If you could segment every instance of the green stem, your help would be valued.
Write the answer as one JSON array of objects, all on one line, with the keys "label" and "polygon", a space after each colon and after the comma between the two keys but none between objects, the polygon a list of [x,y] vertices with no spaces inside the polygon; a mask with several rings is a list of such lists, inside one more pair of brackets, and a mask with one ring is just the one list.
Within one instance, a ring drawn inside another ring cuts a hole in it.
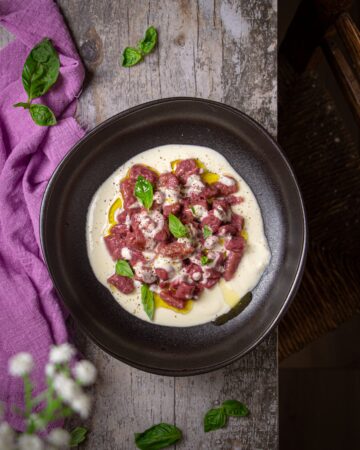
[{"label": "green stem", "polygon": [[[38,395],[34,400],[34,402],[39,403],[44,400],[46,400],[46,404],[44,408],[39,415],[41,418],[43,423],[43,427],[36,427],[36,431],[39,429],[43,429],[47,427],[49,423],[50,423],[65,417],[69,417],[72,413],[71,408],[65,407],[61,399],[55,395],[55,391],[52,378],[48,376],[47,381],[48,386],[47,390]],[[65,373],[69,374],[70,372],[68,367],[64,365],[59,365],[57,369]]]},{"label": "green stem", "polygon": [[63,407],[62,402],[59,401],[59,399],[54,399],[45,412],[43,418],[46,423],[46,425],[51,422],[58,420],[58,417],[55,416],[58,410]]},{"label": "green stem", "polygon": [[28,374],[27,374],[23,376],[24,388],[25,409],[24,413],[27,426],[26,428],[26,432],[31,434],[33,431],[33,425],[29,419],[30,416],[32,411],[32,393],[33,387]]},{"label": "green stem", "polygon": [[33,398],[32,403],[33,401],[33,406],[35,406],[42,402],[43,401],[47,398],[47,392],[45,391],[41,393],[40,394]]},{"label": "green stem", "polygon": [[74,413],[71,409],[70,407],[65,407],[60,411],[58,411],[57,415],[52,419],[48,423],[59,420],[60,419],[67,418],[73,415]]},{"label": "green stem", "polygon": [[[53,384],[51,378],[48,381],[48,388],[46,394],[46,406],[42,412],[41,411],[41,416],[43,420],[44,424],[44,428],[46,428],[48,424],[58,419],[56,416],[57,411],[65,409],[62,400],[58,397],[54,395],[54,389]],[[62,414],[61,416],[59,418],[62,418]]]},{"label": "green stem", "polygon": [[47,382],[48,386],[48,388],[46,392],[44,392],[46,401],[46,405],[41,415],[47,426],[47,424],[50,420],[51,416],[56,408],[55,404],[54,391],[53,383],[51,378],[48,378]]},{"label": "green stem", "polygon": [[65,375],[70,376],[70,369],[68,365],[66,364],[62,364],[64,365],[61,365],[60,369]]},{"label": "green stem", "polygon": [[47,378],[47,382],[48,388],[33,399],[33,405],[36,405],[40,403],[45,400],[46,404],[45,406],[39,414],[39,416],[42,420],[44,426],[40,426],[33,422],[29,423],[27,429],[27,433],[32,433],[37,431],[41,429],[45,429],[50,421],[51,421],[51,417],[55,408],[56,410],[55,404],[54,406],[55,400],[53,397],[54,390],[52,380],[51,378]]},{"label": "green stem", "polygon": [[32,403],[31,399],[32,395],[32,389],[33,389],[29,376],[27,374],[23,376],[24,387],[25,405],[25,416],[28,418],[31,413],[32,409]]}]

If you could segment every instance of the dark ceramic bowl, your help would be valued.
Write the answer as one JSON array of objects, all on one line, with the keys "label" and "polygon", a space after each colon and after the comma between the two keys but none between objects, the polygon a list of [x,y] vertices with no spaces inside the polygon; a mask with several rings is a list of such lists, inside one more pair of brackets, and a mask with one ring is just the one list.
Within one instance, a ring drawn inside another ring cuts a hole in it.
[{"label": "dark ceramic bowl", "polygon": [[[174,376],[199,374],[217,369],[237,359],[255,347],[274,327],[293,297],[299,285],[305,261],[307,238],[304,208],[299,189],[292,170],[277,144],[261,126],[239,111],[223,104],[194,98],[171,98],[148,103],[118,114],[97,127],[79,142],[60,164],[49,183],[43,200],[41,214],[41,239],[43,252],[56,289],[74,318],[99,346],[114,357],[145,371]],[[110,293],[94,276],[87,256],[85,230],[87,209],[93,195],[103,181],[118,167],[139,152],[164,144],[193,144],[213,148],[222,154],[251,187],[260,205],[272,256],[270,264],[253,293],[252,301],[238,316],[219,327],[212,323],[184,328],[160,326],[143,321],[128,313],[115,301]]]}]

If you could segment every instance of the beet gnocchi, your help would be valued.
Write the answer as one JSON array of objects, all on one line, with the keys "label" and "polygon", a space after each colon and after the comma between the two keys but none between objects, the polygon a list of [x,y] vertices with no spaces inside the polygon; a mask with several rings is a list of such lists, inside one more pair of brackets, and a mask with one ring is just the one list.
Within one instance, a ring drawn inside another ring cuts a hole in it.
[{"label": "beet gnocchi", "polygon": [[[197,300],[205,288],[210,289],[223,277],[227,282],[233,277],[244,253],[246,242],[242,234],[244,219],[232,211],[232,205],[242,202],[241,196],[232,195],[238,192],[239,186],[233,177],[222,174],[217,182],[210,184],[203,179],[204,170],[194,158],[176,161],[173,172],[159,174],[153,169],[141,164],[134,164],[120,183],[120,190],[123,202],[123,209],[117,214],[117,223],[112,226],[108,235],[104,237],[109,253],[114,261],[127,261],[132,270],[127,273],[117,272],[108,278],[108,282],[125,294],[131,293],[135,288],[135,281],[149,285],[151,291],[157,293],[163,301],[178,309],[184,309],[188,300]],[[231,202],[227,200],[231,194]]]},{"label": "beet gnocchi", "polygon": [[[115,297],[129,310],[133,304],[133,313],[142,317],[145,311],[148,319],[157,323],[166,324],[162,317],[166,313],[171,321],[186,326],[184,314],[195,316],[206,308],[208,313],[202,318],[194,319],[194,323],[203,323],[208,315],[214,318],[221,312],[225,312],[241,297],[242,289],[256,285],[269,260],[269,252],[263,230],[260,211],[252,192],[221,155],[210,149],[199,159],[189,155],[192,146],[165,146],[142,153],[127,163],[110,185],[110,179],[106,182],[112,199],[107,209],[107,220],[100,237],[95,243],[93,235],[88,240],[106,264],[107,277],[102,269],[101,281],[108,286]],[[148,165],[152,160],[144,155],[157,150],[159,163]],[[95,252],[90,249],[89,254],[94,269],[95,265],[99,274],[100,262],[95,260]],[[180,147],[185,150],[177,153],[184,158],[175,159],[170,147]],[[222,164],[212,165],[212,159],[215,155]],[[239,275],[241,271],[243,286],[238,290]],[[95,206],[100,210],[99,197]]]}]

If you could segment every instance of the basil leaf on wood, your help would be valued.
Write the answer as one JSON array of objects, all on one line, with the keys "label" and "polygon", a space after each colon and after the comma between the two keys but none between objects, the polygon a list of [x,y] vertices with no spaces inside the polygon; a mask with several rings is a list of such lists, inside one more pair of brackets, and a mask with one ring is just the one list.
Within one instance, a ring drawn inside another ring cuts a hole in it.
[{"label": "basil leaf on wood", "polygon": [[215,430],[224,427],[227,421],[227,417],[223,408],[221,406],[220,408],[210,409],[206,414],[204,418],[204,431],[207,432]]},{"label": "basil leaf on wood", "polygon": [[25,62],[22,74],[22,80],[24,88],[28,95],[29,101],[40,96],[44,95],[57,80],[59,73],[60,63],[58,54],[51,42],[48,38],[45,38],[32,49]]},{"label": "basil leaf on wood", "polygon": [[134,193],[138,200],[142,203],[145,208],[150,209],[153,203],[153,185],[147,179],[140,175],[137,179],[134,190]]},{"label": "basil leaf on wood", "polygon": [[154,48],[157,42],[158,34],[156,28],[152,26],[150,26],[146,31],[143,39],[139,41],[138,45],[138,49],[140,50],[142,54],[146,55],[150,53]]},{"label": "basil leaf on wood", "polygon": [[141,299],[144,310],[150,319],[151,320],[152,320],[154,316],[155,306],[154,295],[152,291],[150,290],[148,285],[144,284],[143,284],[141,288]]},{"label": "basil leaf on wood", "polygon": [[186,237],[188,234],[188,230],[186,226],[182,223],[180,219],[178,219],[175,215],[171,213],[168,218],[169,229],[173,236],[177,238]]},{"label": "basil leaf on wood", "polygon": [[38,104],[31,104],[30,107],[30,113],[33,120],[37,125],[44,126],[49,126],[54,125],[57,123],[56,118],[54,114],[51,109],[44,105]]},{"label": "basil leaf on wood", "polygon": [[88,432],[88,430],[86,428],[82,427],[77,427],[73,429],[70,434],[70,441],[69,446],[72,447],[76,447],[86,439],[86,435]]},{"label": "basil leaf on wood", "polygon": [[174,444],[179,441],[182,437],[182,433],[180,429],[173,425],[165,423],[162,423],[155,425],[141,433],[135,433],[135,443],[138,448],[142,450],[159,450],[170,446]]},{"label": "basil leaf on wood", "polygon": [[224,409],[227,416],[239,417],[243,417],[248,415],[249,413],[249,409],[242,403],[236,400],[228,400],[224,402],[223,402],[222,406]]},{"label": "basil leaf on wood", "polygon": [[206,225],[203,228],[203,236],[205,239],[213,234],[212,230]]},{"label": "basil leaf on wood", "polygon": [[142,59],[142,55],[137,49],[130,47],[126,47],[123,52],[122,57],[122,61],[121,63],[123,67],[131,67],[139,63]]},{"label": "basil leaf on wood", "polygon": [[116,273],[119,275],[127,277],[132,278],[134,275],[133,271],[129,263],[125,260],[121,260],[123,259],[117,261],[115,268]]}]

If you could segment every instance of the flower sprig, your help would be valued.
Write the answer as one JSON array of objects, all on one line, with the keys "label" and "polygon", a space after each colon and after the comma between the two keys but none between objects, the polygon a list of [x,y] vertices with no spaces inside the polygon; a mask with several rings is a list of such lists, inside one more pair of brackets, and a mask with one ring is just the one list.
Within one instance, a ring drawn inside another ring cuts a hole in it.
[{"label": "flower sprig", "polygon": [[[0,424],[0,450],[49,450],[64,449],[77,445],[84,440],[87,432],[86,428],[78,427],[70,433],[62,428],[56,428],[50,431],[45,438],[40,438],[39,433],[45,431],[51,423],[72,416],[75,412],[85,419],[89,416],[91,408],[91,398],[85,392],[84,388],[90,386],[96,381],[97,371],[95,367],[90,361],[82,360],[78,362],[71,368],[70,363],[75,354],[75,348],[67,343],[51,347],[48,362],[45,367],[45,372],[47,388],[35,397],[34,388],[30,375],[35,366],[34,360],[30,354],[23,352],[15,355],[9,359],[9,373],[13,376],[22,378],[24,385],[24,410],[16,409],[25,422],[25,433],[17,433],[6,421]],[[0,423],[4,414],[0,409]]]}]

